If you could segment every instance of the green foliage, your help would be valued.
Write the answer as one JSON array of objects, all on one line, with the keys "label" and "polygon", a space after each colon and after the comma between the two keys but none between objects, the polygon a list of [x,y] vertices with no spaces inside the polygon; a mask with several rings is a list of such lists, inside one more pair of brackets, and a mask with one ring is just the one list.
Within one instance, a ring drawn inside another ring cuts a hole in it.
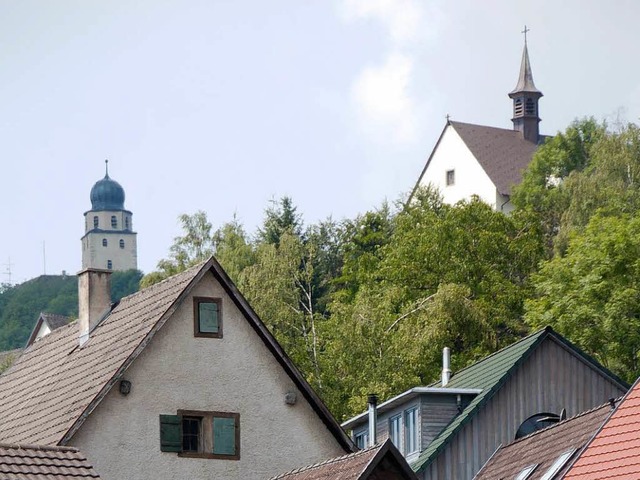
[{"label": "green foliage", "polygon": [[640,215],[608,217],[597,215],[591,219],[583,233],[575,233],[569,241],[566,256],[558,256],[544,263],[534,280],[537,296],[527,302],[526,320],[535,328],[550,325],[596,357],[599,361],[631,382],[640,375],[639,355],[640,349]]},{"label": "green foliage", "polygon": [[289,233],[297,236],[301,236],[302,226],[301,216],[297,213],[297,208],[290,197],[284,196],[279,201],[271,200],[270,205],[265,211],[265,217],[262,228],[258,230],[259,239],[263,243],[279,245],[281,236],[285,233]]},{"label": "green foliage", "polygon": [[[41,312],[52,313],[77,318],[78,300],[77,276],[61,276],[43,275],[19,285],[4,288],[0,293],[0,351],[23,347]],[[117,301],[123,296],[130,294],[138,290],[138,285],[143,273],[136,270],[132,270],[124,272],[114,272],[111,279],[112,289],[112,300]]]}]

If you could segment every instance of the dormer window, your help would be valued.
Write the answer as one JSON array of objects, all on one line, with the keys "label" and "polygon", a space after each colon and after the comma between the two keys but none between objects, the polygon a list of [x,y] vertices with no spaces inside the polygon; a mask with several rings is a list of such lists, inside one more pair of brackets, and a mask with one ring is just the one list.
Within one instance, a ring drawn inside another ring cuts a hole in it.
[{"label": "dormer window", "polygon": [[205,337],[222,338],[222,314],[221,310],[222,302],[220,298],[198,297],[194,297],[194,336],[199,337]]},{"label": "dormer window", "polygon": [[118,228],[117,227],[117,219],[115,215],[111,216],[111,227],[114,229]]},{"label": "dormer window", "polygon": [[98,228],[99,226],[99,218],[98,216],[94,216],[93,219],[93,226],[94,228]]},{"label": "dormer window", "polygon": [[368,441],[368,430],[367,432],[366,430],[359,433],[355,434],[355,443],[358,448],[362,449],[367,448],[369,442]]}]

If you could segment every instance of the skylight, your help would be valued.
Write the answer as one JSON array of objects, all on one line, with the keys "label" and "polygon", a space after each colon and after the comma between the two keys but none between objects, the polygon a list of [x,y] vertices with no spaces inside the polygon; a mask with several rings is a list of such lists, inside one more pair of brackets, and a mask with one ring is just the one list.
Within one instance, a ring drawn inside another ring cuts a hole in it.
[{"label": "skylight", "polygon": [[565,452],[561,455],[556,460],[547,471],[541,478],[540,480],[551,480],[564,466],[570,457],[578,450],[575,448]]},{"label": "skylight", "polygon": [[514,480],[525,480],[530,477],[530,476],[534,470],[535,470],[538,465],[539,464],[534,464],[525,468],[516,476]]}]

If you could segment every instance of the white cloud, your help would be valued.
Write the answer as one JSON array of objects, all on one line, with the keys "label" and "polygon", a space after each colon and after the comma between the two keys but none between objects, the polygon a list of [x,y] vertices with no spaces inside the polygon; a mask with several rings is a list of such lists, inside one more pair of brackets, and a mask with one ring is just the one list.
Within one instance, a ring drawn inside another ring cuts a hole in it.
[{"label": "white cloud", "polygon": [[351,97],[361,124],[369,134],[374,134],[384,140],[392,140],[398,143],[405,143],[413,141],[416,136],[416,116],[414,111],[413,102],[408,91],[414,65],[413,57],[395,52],[389,55],[383,65],[365,68],[354,81],[351,92]]},{"label": "white cloud", "polygon": [[341,7],[341,12],[346,21],[351,21],[358,19],[375,19],[383,24],[394,43],[402,44],[410,42],[419,38],[421,32],[420,27],[423,22],[424,11],[420,3],[416,0],[342,0]]}]

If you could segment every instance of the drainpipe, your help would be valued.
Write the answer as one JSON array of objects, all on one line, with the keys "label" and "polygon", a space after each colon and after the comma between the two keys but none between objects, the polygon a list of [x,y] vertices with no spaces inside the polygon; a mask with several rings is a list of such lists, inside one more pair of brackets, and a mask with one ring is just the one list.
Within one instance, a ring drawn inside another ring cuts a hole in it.
[{"label": "drainpipe", "polygon": [[442,381],[442,387],[445,387],[449,382],[451,376],[450,363],[450,350],[448,346],[443,349],[443,358]]},{"label": "drainpipe", "polygon": [[378,399],[376,394],[368,394],[368,411],[369,433],[369,447],[375,446],[377,442],[377,403]]}]

